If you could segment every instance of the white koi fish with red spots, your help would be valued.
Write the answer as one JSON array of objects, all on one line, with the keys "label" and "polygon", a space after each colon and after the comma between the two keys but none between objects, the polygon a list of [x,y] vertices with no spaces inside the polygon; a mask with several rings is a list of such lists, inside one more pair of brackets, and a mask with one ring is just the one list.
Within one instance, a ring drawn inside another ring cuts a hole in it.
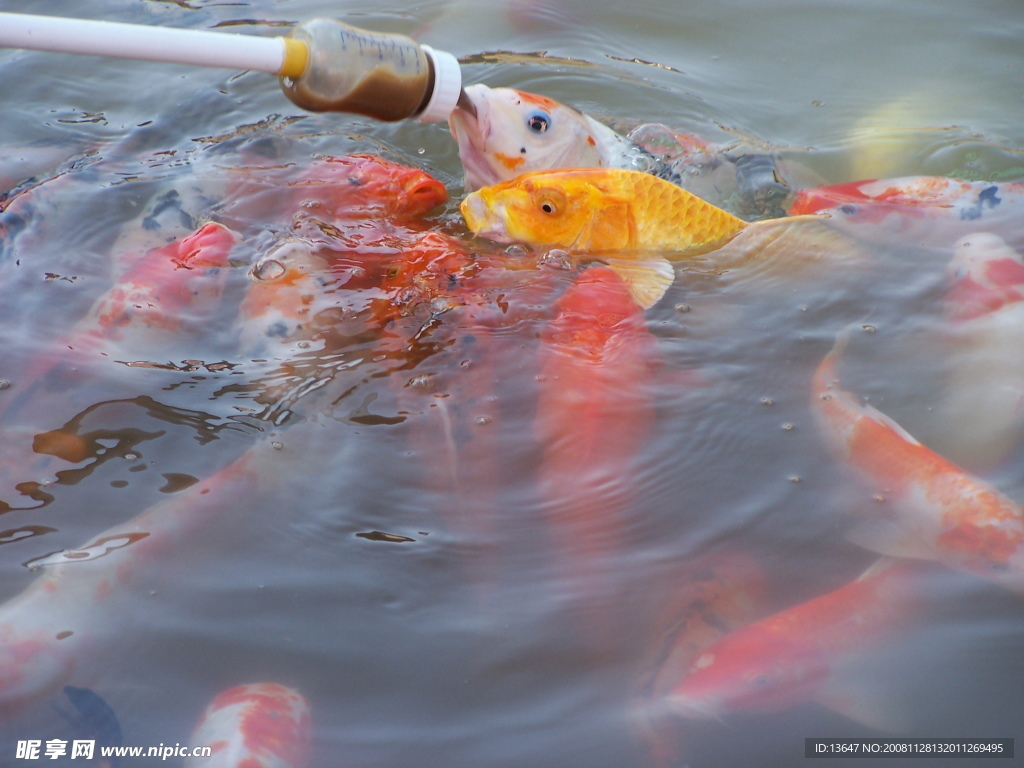
[{"label": "white koi fish with red spots", "polygon": [[1024,257],[996,234],[976,231],[958,242],[948,268],[951,285],[946,304],[949,332],[954,348],[944,395],[935,411],[943,426],[942,446],[947,456],[976,470],[989,469],[999,465],[1019,443],[1024,430],[1024,268]]},{"label": "white koi fish with red spots", "polygon": [[465,99],[471,103],[473,112],[460,106],[449,117],[450,129],[459,146],[460,157],[464,168],[466,190],[470,191],[514,178],[527,171],[575,167],[640,168],[644,154],[612,129],[588,116],[547,97],[509,88],[490,88],[480,83],[465,88]]},{"label": "white koi fish with red spots", "polygon": [[959,571],[978,575],[1020,593],[1024,593],[1024,509],[990,485],[918,442],[893,420],[869,405],[862,405],[849,393],[839,388],[835,369],[837,357],[846,337],[842,335],[835,348],[824,359],[814,375],[812,406],[821,433],[832,453],[850,467],[871,490],[871,520],[850,536],[855,542],[882,554],[935,560]]},{"label": "white koi fish with red spots", "polygon": [[789,215],[828,213],[835,226],[852,229],[858,237],[889,242],[897,240],[945,248],[964,233],[963,224],[984,220],[986,229],[1004,221],[1012,228],[1016,223],[1014,219],[1024,207],[1024,183],[996,183],[927,176],[915,176],[889,179],[858,181],[798,191],[793,196],[788,208]]},{"label": "white koi fish with red spots", "polygon": [[[0,713],[13,712],[52,693],[87,671],[90,658],[118,632],[124,613],[124,595],[130,592],[142,573],[164,558],[172,557],[211,519],[222,517],[238,494],[258,485],[260,476],[274,476],[273,450],[268,441],[250,450],[228,467],[174,497],[156,505],[129,521],[113,526],[78,549],[64,550],[28,563],[39,575],[19,594],[0,605]],[[258,457],[270,454],[269,462]]]},{"label": "white koi fish with red spots", "polygon": [[307,700],[293,689],[275,683],[259,683],[242,685],[223,691],[210,703],[190,738],[190,745],[210,747],[212,755],[205,757],[188,757],[184,762],[185,768],[303,768],[308,764],[311,727],[310,710]]}]

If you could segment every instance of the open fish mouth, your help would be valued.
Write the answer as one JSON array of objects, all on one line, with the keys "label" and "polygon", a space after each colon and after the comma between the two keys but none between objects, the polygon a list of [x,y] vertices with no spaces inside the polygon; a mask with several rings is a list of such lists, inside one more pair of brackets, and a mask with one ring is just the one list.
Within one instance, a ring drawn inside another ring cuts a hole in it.
[{"label": "open fish mouth", "polygon": [[503,212],[500,203],[496,203],[497,210],[493,209],[478,193],[470,193],[459,206],[468,227],[476,236],[483,237],[499,242],[506,243],[511,241],[503,222]]},{"label": "open fish mouth", "polygon": [[[460,159],[464,169],[466,191],[470,192],[498,181],[498,176],[492,167],[486,155],[487,141],[493,129],[486,104],[476,102],[470,92],[463,90],[456,108],[449,117],[449,128],[458,145]],[[467,101],[471,109],[466,108]]]}]

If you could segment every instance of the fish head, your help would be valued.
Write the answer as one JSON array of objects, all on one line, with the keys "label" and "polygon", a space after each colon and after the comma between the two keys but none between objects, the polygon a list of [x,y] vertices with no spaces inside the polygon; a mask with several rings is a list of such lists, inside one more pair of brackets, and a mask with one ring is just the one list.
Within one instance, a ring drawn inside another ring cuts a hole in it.
[{"label": "fish head", "polygon": [[672,710],[685,717],[700,719],[717,718],[733,712],[766,711],[782,709],[812,699],[826,681],[829,666],[820,652],[798,638],[760,631],[755,624],[726,636],[709,648],[695,660],[688,675],[668,696],[667,704]]},{"label": "fish head", "polygon": [[353,218],[377,212],[389,217],[420,216],[447,201],[447,193],[443,184],[420,169],[396,163],[374,155],[355,154],[341,157],[324,157],[312,164],[308,172],[293,185],[300,190],[304,189],[316,192],[316,200],[332,218]]},{"label": "fish head", "polygon": [[619,137],[610,129],[569,107],[546,97],[509,88],[490,88],[480,83],[463,89],[472,109],[457,107],[449,117],[449,127],[458,144],[465,175],[465,185],[467,192],[508,180],[530,171],[574,167],[599,167],[607,164],[606,154],[609,143],[619,143]]},{"label": "fish head", "polygon": [[293,164],[244,168],[233,172],[234,178],[226,200],[219,210],[220,218],[241,228],[254,221],[262,222],[283,218],[290,220],[298,212],[330,223],[375,218],[401,219],[419,217],[448,200],[444,185],[422,170],[368,154],[353,154],[342,156],[321,156],[301,169]]},{"label": "fish head", "polygon": [[480,189],[467,196],[460,207],[468,227],[476,234],[501,242],[521,242],[532,246],[561,248],[580,253],[595,253],[627,250],[633,238],[632,200],[620,189],[612,170],[583,168],[557,171],[541,171],[524,174],[512,180]]}]

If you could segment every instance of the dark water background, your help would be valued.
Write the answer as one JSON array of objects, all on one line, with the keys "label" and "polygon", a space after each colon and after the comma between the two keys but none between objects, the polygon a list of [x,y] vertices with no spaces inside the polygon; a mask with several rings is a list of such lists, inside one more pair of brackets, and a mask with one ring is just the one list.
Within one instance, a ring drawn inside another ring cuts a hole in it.
[{"label": "dark water background", "polygon": [[[664,640],[660,610],[688,560],[738,547],[765,563],[769,605],[781,609],[854,579],[874,558],[844,540],[843,477],[823,452],[808,411],[808,378],[840,329],[859,320],[876,331],[858,335],[844,359],[844,382],[927,443],[953,440],[931,416],[947,363],[929,333],[940,320],[946,250],[885,241],[872,246],[874,268],[843,276],[765,285],[687,272],[647,316],[668,374],[656,380],[656,426],[634,469],[635,493],[611,567],[617,578],[588,590],[565,576],[564,554],[536,511],[535,357],[544,319],[530,316],[494,337],[503,358],[493,390],[451,373],[458,356],[440,354],[398,370],[365,339],[337,352],[330,386],[296,402],[290,419],[256,401],[245,383],[270,378],[301,390],[301,375],[280,374],[278,351],[261,358],[239,353],[231,309],[245,289],[252,245],[228,278],[223,311],[176,349],[152,350],[153,361],[199,360],[190,371],[112,367],[101,382],[33,394],[39,428],[54,429],[80,414],[84,430],[103,431],[106,449],[58,478],[51,464],[32,477],[50,499],[40,505],[3,488],[13,509],[0,520],[0,598],[19,594],[33,579],[26,562],[85,542],[225,465],[263,437],[281,443],[265,462],[266,486],[245,489],[178,549],[167,553],[102,618],[106,640],[78,668],[74,683],[93,687],[118,711],[127,745],[183,744],[205,704],[222,688],[259,679],[294,685],[310,700],[315,721],[313,766],[621,767],[649,765],[647,746],[630,729],[630,706]],[[714,141],[782,152],[791,179],[803,185],[912,174],[1024,180],[1023,13],[1019,3],[883,2],[568,3],[386,2],[367,7],[310,2],[103,2],[89,4],[4,2],[0,9],[258,33],[319,15],[335,15],[367,28],[408,33],[463,58],[466,80],[543,92],[623,128],[658,121]],[[444,125],[381,124],[353,116],[304,114],[285,100],[270,76],[22,52],[0,51],[0,177],[49,179],[26,228],[4,243],[0,308],[3,397],[18,396],[17,378],[28,361],[54,347],[108,285],[112,257],[145,239],[138,216],[169,190],[192,190],[201,174],[268,145],[284,159],[303,163],[318,153],[374,152],[427,170],[461,198],[459,158]],[[1018,599],[978,581],[952,575],[940,580],[921,620],[872,663],[879,699],[910,714],[916,736],[1024,736],[1024,613]],[[802,763],[804,737],[880,735],[812,703],[795,709],[678,726],[691,766],[794,766]],[[442,435],[428,407],[410,406],[394,382],[430,375],[469,405],[498,397],[507,417],[492,424],[506,467],[498,486],[454,490],[437,476]],[[47,700],[1,726],[0,764],[12,764],[17,739],[67,737],[63,721]],[[1004,492],[1024,501],[1024,454],[1019,449],[992,478]],[[1024,246],[1024,229],[1011,216],[991,224],[1016,247]],[[436,218],[437,227],[464,237],[454,203]],[[594,634],[580,617],[595,612],[618,631]],[[680,384],[679,370],[697,370],[712,386]],[[160,238],[191,231],[165,216]],[[359,536],[375,530],[409,539],[399,542]],[[573,278],[546,271],[557,290]],[[461,504],[483,522],[450,514]],[[317,350],[290,350],[314,361]],[[949,243],[966,233],[950,225]]]}]

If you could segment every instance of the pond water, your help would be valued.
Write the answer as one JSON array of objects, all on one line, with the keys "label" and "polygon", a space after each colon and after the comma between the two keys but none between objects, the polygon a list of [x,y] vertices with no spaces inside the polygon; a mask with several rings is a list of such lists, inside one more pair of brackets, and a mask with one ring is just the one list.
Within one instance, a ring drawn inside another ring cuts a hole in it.
[{"label": "pond water", "polygon": [[[943,312],[951,245],[979,228],[957,220],[907,232],[851,222],[864,264],[797,275],[683,264],[617,370],[605,369],[598,391],[612,415],[592,424],[572,413],[572,391],[594,383],[549,369],[553,304],[578,278],[576,270],[472,240],[456,209],[464,192],[455,145],[444,125],[382,124],[349,115],[308,115],[289,103],[268,75],[0,50],[0,181],[21,193],[1,203],[0,404],[5,433],[0,560],[0,600],[12,600],[53,567],[53,558],[143,514],[164,545],[147,551],[131,537],[88,550],[84,563],[61,565],[63,585],[88,582],[85,569],[124,560],[133,578],[100,601],[41,602],[26,624],[51,627],[45,611],[74,615],[74,669],[49,692],[5,714],[0,729],[0,763],[13,765],[18,740],[78,738],[59,685],[91,687],[115,709],[127,745],[186,744],[200,713],[219,690],[266,680],[295,687],[311,702],[313,766],[792,766],[802,763],[805,737],[886,735],[813,701],[704,721],[670,718],[652,733],[638,725],[696,579],[730,584],[732,557],[757,566],[734,589],[750,597],[749,620],[813,598],[854,580],[876,557],[846,539],[863,495],[825,451],[810,410],[810,376],[844,327],[854,331],[839,364],[843,386],[943,453],[966,452],[938,406],[957,367]],[[464,1],[340,3],[101,0],[48,3],[44,12],[150,24],[274,34],[287,24],[327,14],[370,29],[404,32],[461,57],[466,81],[543,92],[624,130],[655,121],[741,151],[774,151],[793,186],[922,174],[1005,182],[1024,181],[1023,12],[1018,2],[596,2]],[[856,673],[876,723],[903,721],[905,736],[1024,737],[1024,610],[1017,596],[977,578],[936,570],[908,620],[886,631]],[[286,198],[233,209],[240,169],[271,165],[304,169],[318,156],[368,152],[425,170],[448,187],[450,203],[408,224],[351,223],[316,235],[345,257],[319,275],[324,311],[298,337],[279,341],[239,314],[253,265],[282,243],[298,210]],[[185,298],[181,326],[92,351],[74,330],[132,256],[185,235],[216,214],[243,236],[209,296]],[[381,317],[426,229],[443,232],[459,256],[460,280],[434,288],[436,303]],[[546,433],[593,429],[606,461],[619,464],[596,493]],[[1024,453],[1018,440],[996,464],[970,467],[1016,501],[1024,501]],[[1013,212],[984,219],[1011,247],[1024,248],[1024,228]],[[5,649],[0,679],[16,678],[24,662]],[[42,450],[37,435],[57,432],[73,447]],[[250,464],[241,478],[215,474],[245,454]],[[2,11],[39,12],[38,4],[5,0]],[[6,603],[0,621],[24,615]]]}]

